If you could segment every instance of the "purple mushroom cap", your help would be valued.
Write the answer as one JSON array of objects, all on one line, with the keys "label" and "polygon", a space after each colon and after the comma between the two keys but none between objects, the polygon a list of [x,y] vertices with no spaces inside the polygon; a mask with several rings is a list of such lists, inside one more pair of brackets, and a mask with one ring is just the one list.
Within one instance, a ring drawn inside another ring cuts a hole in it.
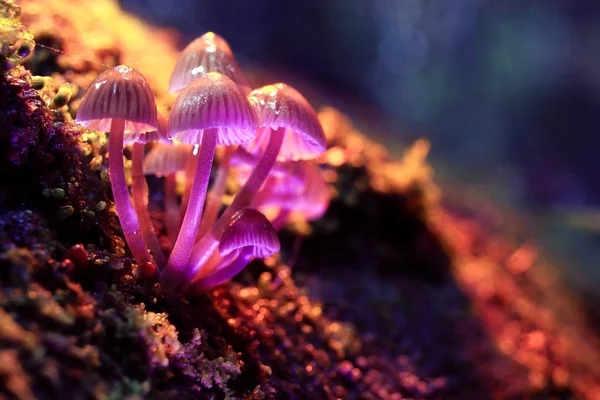
[{"label": "purple mushroom cap", "polygon": [[269,140],[272,129],[285,128],[284,139],[277,157],[277,161],[312,159],[323,153],[326,149],[326,140],[324,132],[315,112],[306,99],[296,90],[290,86],[282,83],[278,83],[253,90],[248,98],[258,116],[259,128],[255,140],[243,146],[252,154],[263,154]]},{"label": "purple mushroom cap", "polygon": [[264,206],[276,206],[285,209],[301,213],[308,220],[315,220],[321,218],[328,208],[331,198],[329,187],[323,178],[320,170],[318,166],[315,162],[307,161],[298,161],[295,166],[301,170],[304,177],[304,182],[300,189],[295,186],[287,187],[284,185],[272,185],[265,188],[265,190],[269,190],[269,196],[266,196],[262,204]]},{"label": "purple mushroom cap", "polygon": [[173,143],[174,144],[168,144],[160,143],[156,145],[149,151],[144,159],[144,173],[147,175],[155,175],[160,176],[174,173],[184,170],[190,156],[192,156],[193,146],[189,145]]},{"label": "purple mushroom cap", "polygon": [[109,132],[112,119],[121,119],[125,121],[125,136],[157,130],[157,112],[154,95],[144,77],[136,70],[127,66],[120,65],[106,70],[98,77],[86,92],[80,104],[75,121],[88,129]]},{"label": "purple mushroom cap", "polygon": [[203,131],[207,129],[218,129],[217,145],[232,145],[245,143],[252,140],[255,136],[257,123],[256,116],[247,99],[238,86],[227,76],[214,72],[210,72],[193,81],[178,95],[171,110],[169,121],[169,132],[173,138],[183,143],[196,145],[201,143]]},{"label": "purple mushroom cap", "polygon": [[124,137],[124,143],[127,144],[138,143],[142,143],[157,142],[165,144],[171,144],[172,140],[168,133],[168,120],[162,115],[158,113],[157,124],[157,129],[152,131],[142,132],[133,132],[129,134]]},{"label": "purple mushroom cap", "polygon": [[252,257],[261,258],[269,257],[280,250],[280,245],[277,233],[268,219],[257,210],[246,208],[235,213],[228,227],[225,231],[221,239],[219,246],[219,251],[221,256],[246,248],[251,250]]},{"label": "purple mushroom cap", "polygon": [[251,89],[250,84],[236,61],[229,45],[222,37],[212,32],[208,32],[191,42],[182,52],[177,62],[171,77],[169,88],[169,92],[176,92],[184,88],[192,81],[210,72],[217,72],[227,76],[239,86],[245,94],[249,93]]}]

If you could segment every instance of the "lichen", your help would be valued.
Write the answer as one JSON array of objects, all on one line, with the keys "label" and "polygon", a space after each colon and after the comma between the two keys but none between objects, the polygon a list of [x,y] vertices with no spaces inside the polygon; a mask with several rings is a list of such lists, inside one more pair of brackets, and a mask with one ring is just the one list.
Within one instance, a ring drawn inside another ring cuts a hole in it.
[{"label": "lichen", "polygon": [[221,356],[211,359],[209,355],[213,351],[207,341],[208,336],[205,331],[200,331],[195,327],[190,341],[184,345],[180,352],[175,355],[175,363],[182,369],[183,374],[199,384],[193,386],[194,390],[201,391],[205,389],[210,389],[214,386],[224,390],[229,379],[240,376],[242,364],[230,348],[225,356]]},{"label": "lichen", "polygon": [[35,44],[32,34],[25,28],[21,22],[21,9],[11,1],[3,1],[0,5],[0,37],[2,41],[0,51],[0,72],[4,72],[21,64],[28,55],[33,51]]}]

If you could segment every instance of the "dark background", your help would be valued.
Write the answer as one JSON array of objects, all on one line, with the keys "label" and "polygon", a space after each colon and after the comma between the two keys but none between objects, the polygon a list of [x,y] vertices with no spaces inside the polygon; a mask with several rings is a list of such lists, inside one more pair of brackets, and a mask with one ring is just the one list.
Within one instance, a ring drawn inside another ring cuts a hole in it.
[{"label": "dark background", "polygon": [[270,0],[121,0],[124,8],[154,23],[175,28],[183,34],[182,48],[189,40],[210,30],[217,32],[229,41],[238,59],[245,67],[271,71],[275,80],[290,73],[325,91],[324,99],[359,120],[367,114],[381,115],[390,141],[406,142],[423,135],[432,141],[432,158],[439,176],[451,176],[492,196],[498,203],[507,204],[534,218],[536,235],[566,261],[570,268],[577,263],[586,273],[582,276],[599,278],[596,266],[600,259],[600,212],[596,210],[600,201],[598,141],[600,122],[600,2],[577,0],[554,1],[466,0],[312,0],[292,1]]}]

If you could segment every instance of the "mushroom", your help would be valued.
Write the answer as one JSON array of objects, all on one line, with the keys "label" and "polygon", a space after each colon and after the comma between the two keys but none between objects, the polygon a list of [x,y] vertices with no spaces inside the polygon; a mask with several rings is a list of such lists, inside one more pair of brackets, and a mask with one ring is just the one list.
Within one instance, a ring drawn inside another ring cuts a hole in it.
[{"label": "mushroom", "polygon": [[97,78],[84,95],[77,112],[76,121],[86,128],[99,131],[110,131],[109,144],[109,160],[110,180],[117,212],[126,241],[138,265],[153,261],[141,234],[140,224],[128,194],[127,186],[124,172],[123,151],[124,135],[134,135],[157,130],[157,112],[154,96],[147,82],[137,70],[126,66],[120,65],[105,71]]},{"label": "mushroom", "polygon": [[208,258],[216,246],[234,213],[248,206],[267,178],[276,161],[296,160],[313,158],[323,153],[326,148],[326,141],[323,130],[318,120],[315,112],[305,98],[297,91],[291,87],[282,83],[278,83],[257,89],[251,92],[248,98],[258,115],[259,121],[259,128],[255,140],[244,146],[250,153],[261,155],[252,174],[231,203],[217,220],[210,231],[195,245],[192,253],[191,264],[204,263]]},{"label": "mushroom", "polygon": [[163,116],[159,114],[158,121],[158,130],[132,135],[125,138],[124,143],[132,143],[132,165],[131,170],[132,186],[131,190],[134,208],[138,216],[143,239],[153,256],[159,270],[163,269],[166,263],[166,259],[162,251],[158,238],[154,232],[148,208],[148,186],[145,177],[143,165],[145,143],[151,142],[168,143],[172,143],[167,131],[167,122]]},{"label": "mushroom", "polygon": [[[171,76],[169,91],[174,92],[181,90],[194,80],[210,72],[217,72],[228,77],[237,84],[245,95],[249,94],[251,90],[250,84],[237,62],[229,45],[225,39],[212,32],[208,32],[192,41],[182,52]],[[233,147],[227,147],[219,161],[215,180],[208,194],[204,214],[202,218],[199,236],[203,235],[210,227],[216,218],[222,202],[222,198],[226,188],[227,176],[229,172],[229,160],[234,149]],[[189,200],[189,196],[193,179],[197,157],[192,157],[188,159],[189,164],[186,169],[187,182],[182,201],[182,209],[186,208]]]},{"label": "mushroom", "polygon": [[304,182],[300,189],[295,186],[278,185],[266,187],[263,190],[268,194],[261,196],[262,200],[259,205],[253,202],[252,206],[258,208],[270,206],[274,206],[279,208],[279,212],[272,222],[275,229],[279,231],[288,220],[292,212],[300,214],[304,219],[309,221],[321,218],[327,209],[329,205],[331,197],[329,189],[324,179],[318,166],[315,162],[307,161],[297,161],[294,165],[301,170],[304,177]]},{"label": "mushroom", "polygon": [[178,286],[187,267],[189,259],[198,231],[215,151],[217,145],[235,145],[245,143],[254,139],[256,132],[256,116],[245,96],[234,82],[222,74],[211,72],[191,82],[177,97],[171,110],[169,121],[169,130],[173,138],[185,144],[200,145],[196,170],[190,193],[190,199],[186,209],[181,228],[161,279],[166,290],[173,290]]},{"label": "mushroom", "polygon": [[222,260],[211,273],[193,281],[191,287],[195,290],[206,290],[230,279],[239,273],[249,262],[253,258],[266,258],[276,253],[281,249],[277,233],[267,218],[257,210],[246,208],[235,213],[223,235],[219,247],[219,254]]}]

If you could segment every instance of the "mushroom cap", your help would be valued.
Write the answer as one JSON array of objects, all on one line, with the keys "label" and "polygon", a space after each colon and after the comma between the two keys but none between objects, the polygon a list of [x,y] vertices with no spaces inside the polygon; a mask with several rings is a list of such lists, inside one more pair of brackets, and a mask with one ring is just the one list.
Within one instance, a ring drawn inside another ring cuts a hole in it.
[{"label": "mushroom cap", "polygon": [[290,161],[279,163],[280,172],[282,173],[274,174],[272,179],[273,187],[270,189],[271,193],[278,195],[284,194],[288,195],[299,194],[304,190],[306,180],[304,168],[302,166],[303,161]]},{"label": "mushroom cap", "polygon": [[157,129],[153,131],[144,132],[140,133],[132,133],[127,135],[124,139],[124,144],[130,144],[135,142],[142,143],[157,142],[165,144],[172,144],[172,140],[168,133],[168,121],[163,115],[159,113],[157,120]]},{"label": "mushroom cap", "polygon": [[212,32],[208,32],[192,41],[182,52],[176,64],[172,74],[169,86],[169,92],[176,92],[184,88],[191,82],[201,76],[209,72],[217,72],[227,76],[242,88],[243,93],[247,95],[251,91],[251,87],[246,77],[236,61],[232,51],[227,41],[220,36]]},{"label": "mushroom cap", "polygon": [[304,179],[302,188],[292,187],[288,187],[281,185],[265,187],[265,190],[270,190],[269,196],[266,196],[262,206],[274,206],[300,213],[308,220],[315,220],[321,218],[324,214],[329,206],[331,195],[328,187],[322,176],[320,169],[316,163],[307,161],[300,161],[295,164],[302,172]]},{"label": "mushroom cap", "polygon": [[121,119],[125,121],[125,136],[157,130],[157,112],[154,95],[144,77],[136,70],[128,66],[120,65],[104,71],[87,90],[81,101],[76,118],[76,122],[89,129],[106,132],[110,131],[110,127],[112,119]]},{"label": "mushroom cap", "polygon": [[193,146],[189,145],[173,143],[172,144],[158,143],[145,156],[143,164],[144,174],[147,175],[155,175],[160,176],[178,172],[184,170],[188,159],[192,154],[193,150]]},{"label": "mushroom cap", "polygon": [[255,136],[257,123],[255,114],[246,97],[232,80],[226,76],[219,73],[210,72],[193,81],[183,90],[178,95],[170,112],[169,125],[169,133],[175,139],[183,143],[196,145],[201,143],[204,129],[216,129],[218,134],[217,145],[232,145],[245,143],[252,140]]},{"label": "mushroom cap", "polygon": [[221,239],[219,246],[219,252],[222,257],[235,251],[246,248],[252,251],[252,257],[259,258],[263,258],[268,257],[280,250],[280,245],[277,233],[271,223],[263,214],[256,210],[248,208],[245,208],[235,213],[231,219],[229,226],[225,231]]},{"label": "mushroom cap", "polygon": [[324,179],[320,169],[316,162],[304,162],[300,164],[304,172],[306,185],[301,197],[300,195],[292,210],[302,213],[307,220],[315,220],[321,218],[326,212],[331,200],[331,194],[328,186]]},{"label": "mushroom cap", "polygon": [[256,139],[244,146],[249,152],[258,155],[262,154],[269,140],[272,130],[280,128],[285,129],[283,142],[277,160],[282,161],[312,159],[323,153],[326,149],[326,140],[323,129],[314,110],[303,96],[296,90],[290,86],[282,83],[277,83],[253,90],[248,97],[258,116],[259,129],[256,135]]}]

